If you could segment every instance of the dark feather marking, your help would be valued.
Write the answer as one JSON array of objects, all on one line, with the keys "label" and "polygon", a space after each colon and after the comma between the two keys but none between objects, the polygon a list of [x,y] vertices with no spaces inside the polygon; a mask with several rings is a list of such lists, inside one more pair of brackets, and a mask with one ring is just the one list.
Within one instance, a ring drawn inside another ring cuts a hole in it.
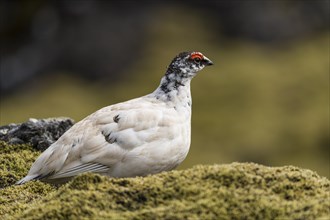
[{"label": "dark feather marking", "polygon": [[106,134],[103,130],[102,132],[103,136],[104,136],[106,141],[111,144],[115,143],[116,141],[117,143],[117,139],[115,137],[111,137],[112,132],[111,132],[108,134]]},{"label": "dark feather marking", "polygon": [[181,86],[184,86],[184,84],[178,81],[175,81],[174,88],[177,89]]},{"label": "dark feather marking", "polygon": [[81,139],[79,137],[77,140],[76,138],[73,142],[71,147],[74,148],[79,142],[80,144]]},{"label": "dark feather marking", "polygon": [[114,116],[113,121],[114,119],[114,122],[118,123],[120,119],[119,115],[115,115],[117,116]]},{"label": "dark feather marking", "polygon": [[50,158],[54,155],[55,151],[52,151],[51,155],[48,157]]},{"label": "dark feather marking", "polygon": [[47,174],[41,174],[34,178],[32,179],[35,180],[40,179],[41,180],[47,178],[51,176],[56,172],[54,171],[52,171]]}]

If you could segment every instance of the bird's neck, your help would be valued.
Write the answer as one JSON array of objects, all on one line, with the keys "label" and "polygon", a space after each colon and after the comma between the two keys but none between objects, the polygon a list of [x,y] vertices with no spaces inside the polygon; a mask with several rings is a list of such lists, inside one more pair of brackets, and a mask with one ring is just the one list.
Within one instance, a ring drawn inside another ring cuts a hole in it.
[{"label": "bird's neck", "polygon": [[189,77],[180,77],[180,74],[178,74],[174,72],[167,72],[162,78],[159,86],[152,94],[159,100],[161,100],[165,102],[169,102],[191,106],[191,99],[190,86],[191,78]]}]

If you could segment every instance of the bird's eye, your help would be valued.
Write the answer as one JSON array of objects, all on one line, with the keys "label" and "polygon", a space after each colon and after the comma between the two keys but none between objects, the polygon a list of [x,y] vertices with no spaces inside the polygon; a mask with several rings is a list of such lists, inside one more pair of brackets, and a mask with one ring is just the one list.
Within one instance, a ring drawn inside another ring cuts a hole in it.
[{"label": "bird's eye", "polygon": [[198,63],[201,61],[201,58],[197,57],[193,59],[195,60],[194,61]]},{"label": "bird's eye", "polygon": [[198,52],[195,52],[191,54],[190,59],[197,63],[200,63],[202,61],[203,57],[203,55],[202,54]]}]

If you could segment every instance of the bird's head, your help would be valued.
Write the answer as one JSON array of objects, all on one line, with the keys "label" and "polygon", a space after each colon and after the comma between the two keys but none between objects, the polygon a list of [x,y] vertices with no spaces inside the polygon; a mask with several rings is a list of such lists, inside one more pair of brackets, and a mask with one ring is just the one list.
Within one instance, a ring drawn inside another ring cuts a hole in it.
[{"label": "bird's head", "polygon": [[[173,91],[177,91],[181,88],[185,86],[190,84],[191,79],[196,75],[198,71],[202,70],[206,66],[213,65],[213,62],[201,53],[199,52],[182,52],[175,57],[172,61],[167,70],[165,74],[162,78],[159,86],[154,93],[158,98],[165,97],[166,100],[171,100],[170,95]],[[191,87],[186,86],[186,89]],[[176,94],[178,93],[173,93]]]},{"label": "bird's head", "polygon": [[206,66],[213,65],[213,62],[201,53],[199,52],[182,52],[175,57],[168,68],[168,73],[171,73],[175,72],[176,74],[180,74],[181,77],[191,77],[195,76],[197,72],[201,70]]}]

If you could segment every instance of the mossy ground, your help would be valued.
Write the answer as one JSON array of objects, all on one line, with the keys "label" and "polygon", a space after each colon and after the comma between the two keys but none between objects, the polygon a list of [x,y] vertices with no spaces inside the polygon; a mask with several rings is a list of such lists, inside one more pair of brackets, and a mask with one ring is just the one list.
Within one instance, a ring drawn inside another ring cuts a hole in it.
[{"label": "mossy ground", "polygon": [[327,178],[318,176],[315,172],[291,166],[273,168],[250,163],[234,163],[226,165],[199,165],[187,170],[173,171],[145,177],[114,179],[90,173],[81,175],[64,185],[56,186],[37,181],[18,186],[12,184],[27,173],[30,166],[39,153],[27,145],[19,145],[11,146],[0,141],[1,164],[0,177],[0,216],[4,219],[81,219],[85,218],[96,219],[153,219],[157,218],[166,219],[327,219],[330,215],[329,210],[330,182]]}]

